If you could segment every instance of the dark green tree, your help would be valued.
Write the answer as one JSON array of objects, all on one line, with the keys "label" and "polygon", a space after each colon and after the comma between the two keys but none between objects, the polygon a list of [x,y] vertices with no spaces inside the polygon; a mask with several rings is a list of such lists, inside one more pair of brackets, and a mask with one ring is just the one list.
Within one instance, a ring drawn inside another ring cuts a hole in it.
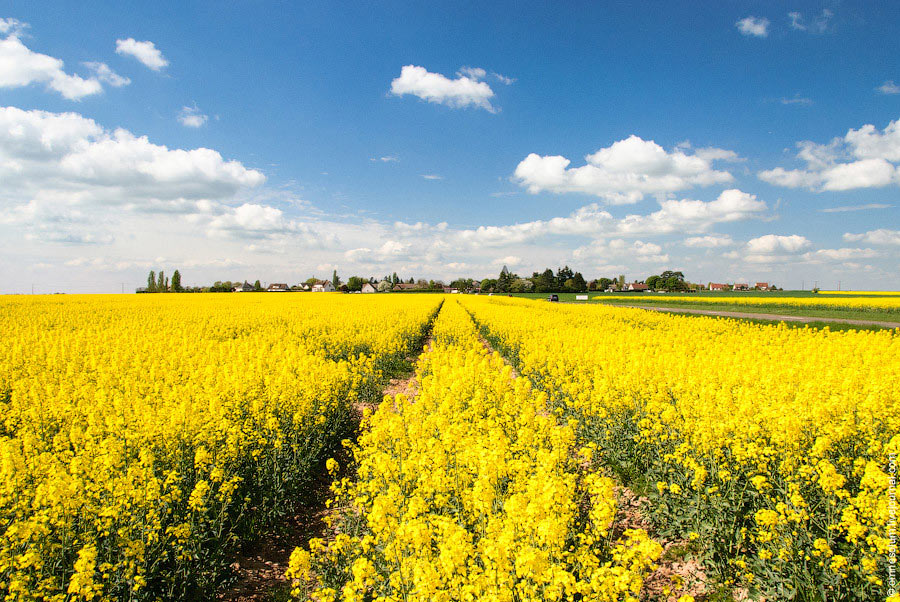
[{"label": "dark green tree", "polygon": [[254,284],[254,291],[261,291],[263,290],[262,287],[260,280],[257,279]]},{"label": "dark green tree", "polygon": [[150,270],[147,283],[147,292],[151,293],[156,292],[156,281],[155,270]]},{"label": "dark green tree", "polygon": [[157,281],[156,292],[166,292],[166,280],[164,276],[164,271],[161,270],[157,277]]},{"label": "dark green tree", "polygon": [[171,280],[171,285],[173,292],[182,292],[183,288],[181,282],[181,276],[180,271],[176,269],[173,273]]},{"label": "dark green tree", "polygon": [[598,290],[606,290],[612,283],[613,285],[614,280],[609,278],[600,278],[598,284]]},{"label": "dark green tree", "polygon": [[391,283],[394,285],[399,284],[400,280],[396,272],[393,272],[391,280]]},{"label": "dark green tree", "polygon": [[574,292],[583,292],[587,291],[587,283],[583,276],[580,272],[576,272],[572,279],[574,282]]},{"label": "dark green tree", "polygon": [[348,279],[347,284],[349,291],[361,291],[362,287],[367,281],[361,277],[353,276]]},{"label": "dark green tree", "polygon": [[337,273],[336,268],[333,272],[332,280],[332,284],[336,290],[339,288],[340,284],[340,280]]},{"label": "dark green tree", "polygon": [[536,271],[531,278],[534,283],[534,292],[542,293],[551,292],[558,289],[557,282],[552,270],[549,267],[539,274]]}]

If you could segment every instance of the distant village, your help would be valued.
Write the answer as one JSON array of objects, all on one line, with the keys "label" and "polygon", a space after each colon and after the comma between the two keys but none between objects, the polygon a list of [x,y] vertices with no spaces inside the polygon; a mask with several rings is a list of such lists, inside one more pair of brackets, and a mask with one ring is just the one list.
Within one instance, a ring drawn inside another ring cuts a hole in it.
[{"label": "distant village", "polygon": [[334,271],[331,279],[310,278],[298,284],[249,282],[218,281],[208,286],[182,286],[180,270],[175,270],[171,279],[161,272],[150,271],[146,286],[135,290],[140,293],[262,292],[338,292],[367,294],[397,292],[490,293],[562,293],[608,292],[612,293],[639,292],[684,292],[768,291],[781,290],[769,282],[697,283],[687,281],[681,271],[665,271],[658,275],[652,275],[640,281],[627,282],[624,274],[614,278],[599,278],[588,281],[582,275],[566,266],[554,272],[548,268],[542,272],[535,272],[529,277],[521,277],[504,266],[497,278],[479,280],[468,278],[457,279],[447,284],[440,280],[402,279],[395,274],[381,278],[352,276],[345,281]]}]

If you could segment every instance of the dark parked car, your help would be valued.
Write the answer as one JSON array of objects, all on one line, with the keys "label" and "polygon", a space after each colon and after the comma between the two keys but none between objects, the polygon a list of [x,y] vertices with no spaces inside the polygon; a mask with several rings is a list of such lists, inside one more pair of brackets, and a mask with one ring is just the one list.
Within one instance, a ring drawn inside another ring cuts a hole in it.
[{"label": "dark parked car", "polygon": [[550,302],[559,302],[559,298],[557,294],[551,294],[548,298],[547,300]]}]

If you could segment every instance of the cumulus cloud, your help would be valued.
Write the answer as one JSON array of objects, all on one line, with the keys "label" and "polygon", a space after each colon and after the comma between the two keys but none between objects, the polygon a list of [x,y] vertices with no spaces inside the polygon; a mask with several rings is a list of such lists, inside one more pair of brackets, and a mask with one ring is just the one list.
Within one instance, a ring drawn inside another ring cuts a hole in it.
[{"label": "cumulus cloud", "polygon": [[7,210],[33,203],[43,206],[66,207],[102,207],[117,206],[155,213],[173,212],[186,213],[196,212],[199,203],[232,198],[237,192],[260,185],[265,181],[263,174],[236,161],[227,161],[216,151],[204,147],[191,150],[173,149],[151,143],[146,136],[136,136],[124,129],[106,130],[94,121],[75,113],[55,113],[0,106],[0,179],[4,184],[0,193],[0,206]]},{"label": "cumulus cloud", "polygon": [[113,87],[121,87],[130,84],[131,80],[127,77],[121,76],[111,70],[108,65],[102,62],[84,62],[84,66],[94,72],[96,79]]},{"label": "cumulus cloud", "polygon": [[94,77],[86,79],[74,74],[68,74],[63,70],[64,64],[62,60],[43,54],[35,52],[26,47],[19,38],[19,32],[24,25],[14,20],[4,20],[0,31],[8,34],[6,38],[0,40],[0,88],[15,88],[27,86],[36,83],[41,83],[70,100],[79,100],[84,97],[100,93],[103,89],[100,81]]},{"label": "cumulus cloud", "polygon": [[348,250],[344,254],[345,258],[354,261],[362,263],[375,263],[398,259],[405,256],[410,251],[410,244],[394,240],[386,240],[380,247],[373,249],[367,247]]},{"label": "cumulus cloud", "polygon": [[856,242],[860,241],[868,244],[881,245],[900,245],[900,230],[881,229],[877,229],[861,233],[844,233],[843,239],[850,242]]},{"label": "cumulus cloud", "polygon": [[202,113],[196,105],[192,107],[183,106],[178,116],[178,121],[186,127],[199,128],[206,124],[208,120],[208,116]]},{"label": "cumulus cloud", "polygon": [[662,247],[655,243],[638,240],[628,242],[622,239],[613,239],[607,243],[602,240],[595,240],[591,244],[580,247],[573,251],[573,257],[578,260],[594,261],[601,260],[605,261],[620,260],[636,261],[642,263],[650,263],[661,264],[669,262],[670,258],[668,254],[662,252]]},{"label": "cumulus cloud", "polygon": [[735,243],[729,235],[707,235],[703,236],[690,237],[684,240],[684,245],[688,247],[701,248],[718,248],[731,246]]},{"label": "cumulus cloud", "polygon": [[805,188],[816,191],[839,191],[863,188],[876,188],[900,183],[900,168],[895,164],[900,163],[900,120],[891,122],[880,132],[870,123],[856,130],[850,129],[844,137],[835,139],[824,145],[806,141],[798,143],[799,151],[796,156],[807,163],[806,169],[787,169],[780,167],[759,172],[758,177],[769,183],[790,188]]},{"label": "cumulus cloud", "polygon": [[709,230],[714,224],[733,222],[762,217],[768,206],[755,196],[737,189],[724,190],[715,200],[709,202],[687,199],[661,201],[661,209],[648,215],[628,215],[617,224],[617,231],[621,233],[637,234],[650,233],[659,234],[677,232],[703,232]]},{"label": "cumulus cloud", "polygon": [[733,152],[716,149],[705,149],[699,153],[690,154],[678,149],[668,152],[654,142],[633,135],[586,156],[586,165],[570,168],[570,160],[562,156],[541,156],[533,152],[519,163],[514,173],[515,180],[530,192],[581,193],[603,198],[612,204],[625,204],[638,202],[648,194],[663,194],[698,186],[705,186],[730,182],[734,178],[729,172],[715,170],[711,164],[716,160],[733,160],[736,156]]},{"label": "cumulus cloud", "polygon": [[815,263],[824,262],[842,262],[860,259],[869,259],[879,257],[882,253],[870,248],[841,248],[837,249],[821,249],[803,254],[803,258],[808,261]]},{"label": "cumulus cloud", "polygon": [[595,204],[587,205],[566,216],[502,226],[481,226],[475,229],[461,230],[455,234],[458,241],[469,244],[487,246],[502,246],[521,243],[547,236],[574,236],[599,237],[611,235],[625,236],[656,235],[683,232],[705,232],[718,223],[726,223],[762,217],[767,208],[766,204],[755,196],[736,189],[723,191],[715,200],[709,202],[687,199],[661,201],[659,210],[648,214],[630,214],[619,220]]},{"label": "cumulus cloud", "polygon": [[133,57],[152,70],[159,71],[170,64],[169,62],[156,47],[154,43],[150,41],[137,41],[133,38],[119,39],[116,42],[116,53],[122,55]]},{"label": "cumulus cloud", "polygon": [[484,69],[463,68],[456,79],[450,79],[441,74],[427,71],[423,66],[407,65],[402,67],[400,76],[392,80],[390,93],[396,96],[410,94],[432,103],[443,104],[452,108],[478,107],[493,113],[497,110],[491,103],[494,93],[488,84],[480,80],[485,74]]},{"label": "cumulus cloud", "polygon": [[253,203],[245,203],[235,208],[227,207],[222,214],[216,216],[209,222],[207,233],[211,237],[247,240],[271,240],[289,236],[292,242],[308,246],[313,246],[333,242],[333,237],[325,232],[318,236],[313,224],[286,217],[283,211],[274,207]]},{"label": "cumulus cloud", "polygon": [[763,17],[748,16],[736,22],[735,25],[741,34],[745,36],[762,37],[767,37],[770,23],[768,19]]},{"label": "cumulus cloud", "polygon": [[786,236],[770,234],[749,240],[746,245],[746,249],[750,252],[756,254],[770,254],[778,252],[782,252],[795,253],[810,246],[811,242],[805,237],[798,235],[790,235]]},{"label": "cumulus cloud", "polygon": [[778,263],[798,260],[798,254],[810,247],[812,243],[805,237],[800,235],[778,235],[770,234],[748,240],[741,252],[733,252],[727,255],[736,259],[740,259],[748,263],[761,264]]},{"label": "cumulus cloud", "polygon": [[900,85],[898,85],[892,80],[887,80],[880,86],[876,89],[882,94],[889,95],[893,95],[900,94]]}]

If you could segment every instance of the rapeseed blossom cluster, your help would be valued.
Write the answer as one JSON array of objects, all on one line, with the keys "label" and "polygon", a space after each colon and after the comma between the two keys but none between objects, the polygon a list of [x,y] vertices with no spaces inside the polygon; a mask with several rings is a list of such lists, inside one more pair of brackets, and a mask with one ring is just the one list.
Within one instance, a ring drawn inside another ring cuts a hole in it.
[{"label": "rapeseed blossom cluster", "polygon": [[649,482],[652,514],[664,534],[703,541],[707,561],[723,583],[745,586],[769,599],[851,600],[884,598],[888,573],[889,458],[900,451],[900,334],[895,330],[837,332],[700,317],[676,316],[608,306],[559,306],[514,299],[474,297],[462,300],[486,336],[539,391],[545,391],[557,415],[578,424],[579,444],[595,443],[598,456],[628,482]]},{"label": "rapeseed blossom cluster", "polygon": [[470,317],[455,300],[445,302],[434,324],[433,341],[418,363],[419,392],[414,399],[387,396],[369,418],[354,450],[356,479],[342,478],[333,485],[338,513],[332,517],[333,540],[314,539],[307,550],[294,550],[288,573],[294,584],[294,595],[318,601],[440,601],[463,600],[528,601],[557,600],[636,601],[645,575],[663,549],[642,530],[629,530],[617,538],[610,532],[616,509],[612,480],[594,471],[591,449],[578,447],[576,429],[547,410],[547,394],[533,389],[526,379],[515,377],[499,355],[485,350]]},{"label": "rapeseed blossom cluster", "polygon": [[0,357],[0,597],[6,600],[141,600],[211,598],[238,540],[277,518],[289,501],[307,486],[315,470],[353,429],[352,403],[380,393],[382,375],[419,346],[441,299],[436,296],[365,298],[335,295],[209,295],[0,297],[0,328],[5,333]]}]

